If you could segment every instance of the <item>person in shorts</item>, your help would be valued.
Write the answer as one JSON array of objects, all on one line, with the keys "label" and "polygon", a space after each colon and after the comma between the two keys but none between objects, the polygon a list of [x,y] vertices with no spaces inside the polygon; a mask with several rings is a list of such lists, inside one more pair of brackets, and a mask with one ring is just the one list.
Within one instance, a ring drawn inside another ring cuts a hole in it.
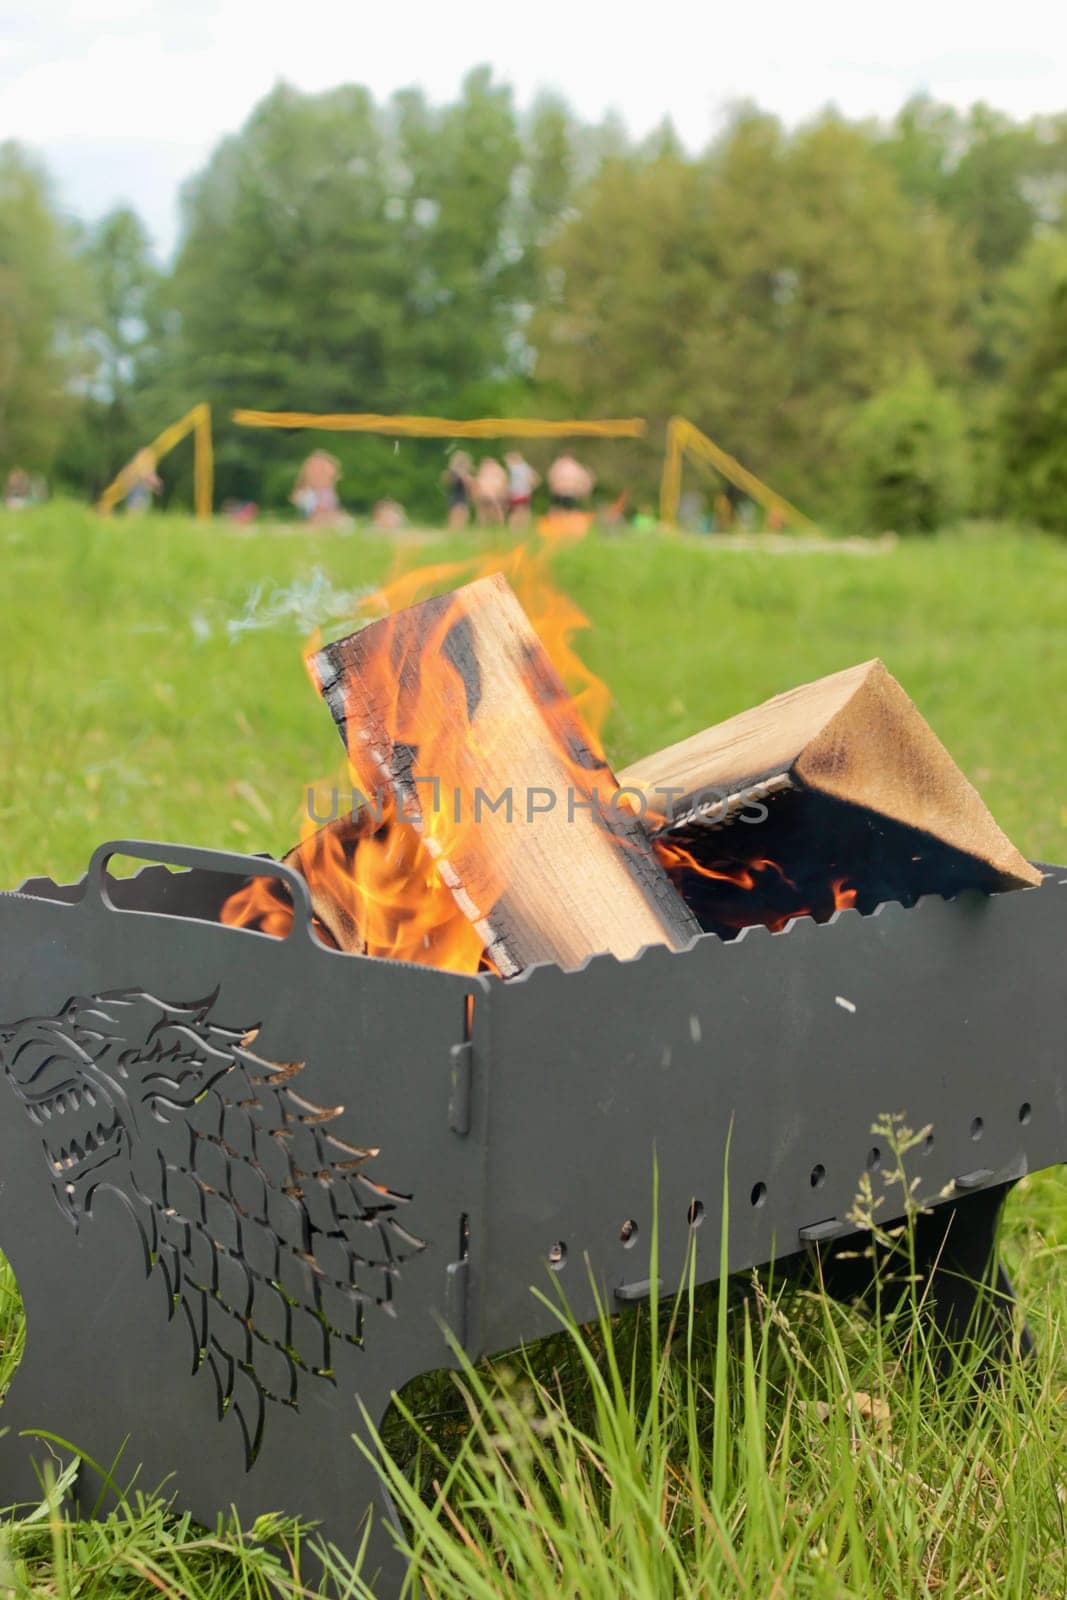
[{"label": "person in shorts", "polygon": [[448,466],[442,476],[447,502],[447,521],[449,529],[458,530],[466,526],[469,519],[472,496],[472,460],[465,451],[455,451],[451,457]]},{"label": "person in shorts", "polygon": [[512,527],[523,528],[529,524],[533,494],[540,481],[540,476],[518,451],[510,451],[505,456],[508,479],[508,522]]}]

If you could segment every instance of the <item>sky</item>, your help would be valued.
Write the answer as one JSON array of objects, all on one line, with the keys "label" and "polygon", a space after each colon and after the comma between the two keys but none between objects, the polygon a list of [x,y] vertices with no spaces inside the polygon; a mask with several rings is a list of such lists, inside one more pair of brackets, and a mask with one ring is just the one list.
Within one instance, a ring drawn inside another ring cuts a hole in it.
[{"label": "sky", "polygon": [[308,92],[359,81],[381,98],[416,83],[436,102],[453,98],[467,69],[484,61],[513,86],[521,108],[542,88],[555,88],[588,120],[616,111],[638,137],[670,115],[685,144],[697,150],[713,136],[732,103],[748,98],[795,124],[831,103],[848,116],[891,116],[909,95],[920,90],[963,108],[980,99],[1018,116],[1067,109],[1067,11],[1054,0],[1011,0],[983,7],[974,0],[897,0],[892,6],[819,0],[556,0],[408,0],[375,6],[363,0],[21,0],[0,0],[0,138],[16,138],[44,156],[69,210],[88,219],[121,202],[132,203],[146,221],[162,256],[177,238],[179,184],[202,165],[219,139],[242,125],[254,104],[281,78]]}]

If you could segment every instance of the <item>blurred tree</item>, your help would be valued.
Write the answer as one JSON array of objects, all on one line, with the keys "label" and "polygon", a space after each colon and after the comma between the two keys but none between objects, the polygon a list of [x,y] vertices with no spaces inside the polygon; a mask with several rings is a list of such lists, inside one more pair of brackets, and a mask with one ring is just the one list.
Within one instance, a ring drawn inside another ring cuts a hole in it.
[{"label": "blurred tree", "polygon": [[164,330],[161,303],[162,275],[153,260],[148,232],[133,210],[122,206],[104,216],[84,234],[79,252],[91,297],[86,338],[88,369],[86,401],[78,421],[66,434],[57,462],[57,473],[97,494],[141,445],[158,430],[160,420],[145,395],[155,381]]},{"label": "blurred tree", "polygon": [[1012,365],[1036,318],[1046,305],[1052,292],[1060,282],[1067,278],[1067,227],[1044,229],[1036,233],[1023,253],[999,275],[992,286],[983,316],[983,332],[994,370],[999,374]]},{"label": "blurred tree", "polygon": [[705,158],[696,163],[675,152],[609,162],[580,197],[578,213],[548,250],[554,294],[532,326],[540,378],[560,385],[592,411],[605,407],[649,416],[654,438],[667,413],[682,411],[755,471],[804,503],[831,511],[842,460],[842,421],[855,406],[882,388],[921,354],[939,379],[952,380],[964,368],[970,336],[963,319],[968,262],[952,249],[949,227],[932,209],[916,212],[864,131],[827,116],[790,138],[775,120],[744,107]]},{"label": "blurred tree", "polygon": [[1067,275],[1058,277],[1034,319],[1028,337],[1008,377],[1002,421],[1002,443],[1005,495],[1010,510],[1055,531],[1067,533]]},{"label": "blurred tree", "polygon": [[982,384],[1001,376],[1004,354],[998,332],[1002,277],[1013,269],[1044,230],[1067,219],[1067,118],[1036,117],[1020,124],[980,103],[964,114],[921,95],[910,100],[896,116],[887,135],[879,140],[879,152],[889,163],[906,195],[920,207],[935,206],[956,232],[961,248],[972,255],[977,268],[972,280],[971,314],[977,334],[971,356],[972,373]]},{"label": "blurred tree", "polygon": [[84,336],[88,316],[89,288],[76,254],[77,235],[72,225],[58,212],[48,179],[43,170],[17,143],[0,144],[0,467],[19,465],[30,471],[49,471],[64,431],[82,403],[73,385],[86,371]]},{"label": "blurred tree", "polygon": [[129,207],[119,207],[105,215],[91,228],[81,250],[95,295],[94,318],[88,341],[98,360],[93,389],[102,400],[120,404],[136,386],[138,365],[159,333],[159,297],[160,273],[153,260],[149,237],[143,223]]},{"label": "blurred tree", "polygon": [[857,411],[847,430],[854,515],[859,526],[869,531],[894,530],[901,533],[932,533],[959,517],[967,507],[970,486],[968,453],[962,409],[953,395],[937,387],[926,367],[917,360],[899,382],[867,400]]},{"label": "blurred tree", "polygon": [[946,179],[942,198],[946,210],[957,222],[972,246],[979,264],[988,273],[996,273],[1018,257],[1028,243],[1041,217],[1034,185],[1047,164],[1039,127],[1035,122],[1016,124],[1007,116],[980,103],[972,108],[963,127],[965,148]]},{"label": "blurred tree", "polygon": [[950,176],[965,146],[965,136],[960,113],[952,107],[941,104],[921,92],[909,99],[898,113],[884,136],[877,136],[879,153],[887,160],[905,196],[920,205],[943,207]]},{"label": "blurred tree", "polygon": [[435,110],[414,90],[400,95],[382,112],[364,89],[348,87],[310,96],[280,85],[256,108],[242,132],[219,146],[204,172],[186,187],[184,232],[171,292],[182,321],[177,376],[186,400],[204,396],[217,404],[219,493],[253,495],[268,458],[277,457],[278,439],[226,430],[225,413],[233,406],[321,411],[462,411],[465,389],[509,370],[508,338],[513,322],[521,249],[506,233],[513,179],[522,152],[509,90],[494,84],[487,68],[470,73],[456,104]]}]

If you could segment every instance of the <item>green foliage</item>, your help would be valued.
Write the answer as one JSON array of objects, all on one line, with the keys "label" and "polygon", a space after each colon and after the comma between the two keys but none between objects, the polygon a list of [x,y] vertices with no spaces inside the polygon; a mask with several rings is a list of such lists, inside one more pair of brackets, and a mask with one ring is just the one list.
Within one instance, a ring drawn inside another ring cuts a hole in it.
[{"label": "green foliage", "polygon": [[1006,499],[1017,514],[1060,533],[1067,532],[1067,273],[1055,283],[1008,380],[1002,431]]},{"label": "green foliage", "polygon": [[[745,111],[703,160],[694,162],[673,151],[610,161],[582,194],[575,215],[547,250],[554,295],[534,320],[531,336],[540,353],[536,375],[557,384],[592,412],[612,407],[649,416],[658,445],[662,420],[675,410],[689,416],[747,465],[804,504],[832,505],[843,462],[840,413],[878,391],[901,360],[922,353],[940,378],[952,379],[964,369],[969,336],[961,320],[966,263],[953,256],[948,226],[934,214],[919,219],[865,133],[828,116],[790,138],[772,118]],[[646,493],[655,470],[655,445],[641,458]]]},{"label": "green foliage", "polygon": [[900,382],[878,393],[859,408],[847,432],[857,522],[864,529],[930,534],[959,517],[968,504],[970,486],[968,453],[962,410],[952,394],[937,387],[926,367],[915,363]]},{"label": "green foliage", "polygon": [[16,465],[35,472],[49,469],[65,427],[77,408],[69,383],[85,370],[81,342],[88,313],[89,287],[77,260],[75,230],[57,212],[48,179],[42,168],[14,142],[0,143],[0,470]]},{"label": "green foliage", "polygon": [[[525,145],[509,92],[479,68],[468,76],[456,104],[434,109],[418,91],[404,91],[381,109],[365,90],[349,87],[311,96],[280,85],[260,104],[241,133],[225,141],[185,193],[185,233],[169,296],[181,322],[173,359],[184,393],[213,401],[219,429],[219,492],[280,503],[279,473],[267,470],[281,456],[290,468],[310,443],[301,437],[290,451],[276,437],[233,432],[226,420],[230,408],[459,413],[476,402],[478,389],[499,390],[521,367],[515,304],[537,284],[532,264],[537,242],[567,199],[569,119],[551,100],[534,108]],[[374,467],[383,450],[333,445],[342,458],[360,456],[358,506],[389,492],[436,510],[439,451],[415,479],[392,480]]]},{"label": "green foliage", "polygon": [[85,340],[87,382],[85,399],[79,414],[65,432],[54,472],[59,482],[79,486],[94,498],[146,440],[145,390],[152,381],[163,331],[160,297],[164,277],[152,260],[149,237],[140,219],[129,209],[121,206],[102,217],[81,240],[79,255],[90,293]]},{"label": "green foliage", "polygon": [[[1016,365],[1067,245],[1067,115],[1015,121],[980,104],[963,113],[919,95],[887,126],[825,114],[794,131],[747,105],[699,157],[684,150],[668,121],[636,145],[616,120],[585,126],[551,94],[518,113],[509,90],[484,67],[471,72],[454,102],[437,106],[412,89],[381,103],[355,84],[312,95],[279,83],[186,186],[178,257],[167,272],[153,266],[138,219],[119,209],[76,240],[52,203],[41,175],[9,148],[0,194],[0,410],[0,466],[22,454],[83,494],[95,494],[133,450],[201,398],[214,405],[218,494],[284,509],[299,461],[316,440],[234,427],[231,409],[567,415],[644,414],[647,439],[598,449],[592,462],[605,495],[627,491],[631,508],[654,505],[666,417],[680,411],[825,525],[843,521],[852,415],[917,360],[966,402],[975,462],[974,507],[994,515],[1005,505],[999,418],[1007,369]],[[440,449],[334,437],[347,505],[359,513],[389,495],[418,517],[441,516]],[[192,449],[188,445],[164,464],[164,503],[190,503]],[[1016,487],[1014,504],[1037,503]]]}]

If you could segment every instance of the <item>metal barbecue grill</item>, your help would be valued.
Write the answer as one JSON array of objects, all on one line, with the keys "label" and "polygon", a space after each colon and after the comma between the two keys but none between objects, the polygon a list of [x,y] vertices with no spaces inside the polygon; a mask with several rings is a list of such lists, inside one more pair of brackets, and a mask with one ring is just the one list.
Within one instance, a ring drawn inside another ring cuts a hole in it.
[{"label": "metal barbecue grill", "polygon": [[[595,1313],[587,1266],[620,1305],[646,1296],[654,1163],[658,1170],[659,1267],[665,1291],[678,1284],[692,1242],[700,1283],[718,1277],[726,1152],[731,1272],[821,1250],[830,1277],[862,1172],[884,1191],[871,1125],[889,1111],[933,1132],[913,1161],[932,1214],[920,1220],[920,1262],[933,1276],[933,1310],[947,1335],[962,1334],[991,1255],[999,1205],[1014,1180],[1067,1156],[1064,950],[1067,870],[1050,869],[1040,889],[841,912],[825,926],[801,918],[780,935],[755,927],[730,944],[705,934],[680,954],[652,947],[631,963],[601,956],[574,973],[538,966],[509,983],[340,953],[315,939],[304,880],[275,860],[122,840],[101,847],[77,885],[34,879],[0,898],[0,1053],[7,1103],[0,1124],[0,1235],[27,1304],[27,1350],[0,1415],[0,1503],[35,1497],[48,1434],[73,1441],[98,1463],[142,1464],[141,1483],[172,1482],[181,1503],[206,1522],[232,1504],[244,1520],[278,1508],[319,1521],[328,1537],[351,1549],[368,1506],[378,1506],[371,1558],[387,1595],[403,1583],[376,1474],[351,1439],[416,1374],[453,1363],[442,1321],[472,1358],[541,1337],[556,1324],[529,1289],[557,1270],[578,1319]],[[282,878],[298,912],[285,940],[219,924],[221,902],[249,874]],[[1011,1294],[1003,1276],[986,1324],[1006,1340]],[[159,863],[121,880],[106,871],[115,854]],[[856,1261],[840,1263],[842,1293],[861,1288]]]}]

